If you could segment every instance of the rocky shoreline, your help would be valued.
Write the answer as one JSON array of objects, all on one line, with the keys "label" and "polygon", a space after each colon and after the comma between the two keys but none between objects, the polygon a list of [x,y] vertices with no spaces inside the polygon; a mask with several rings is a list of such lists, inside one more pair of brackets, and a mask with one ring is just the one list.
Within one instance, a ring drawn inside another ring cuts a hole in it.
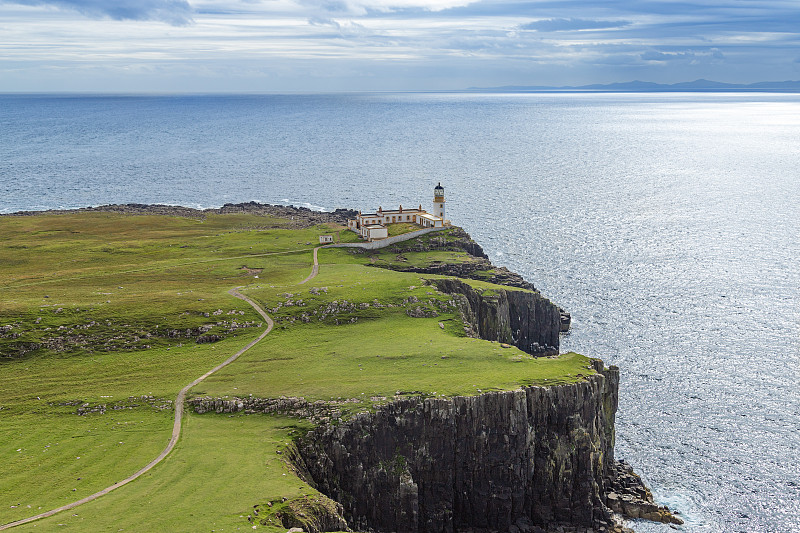
[{"label": "rocky shoreline", "polygon": [[188,207],[157,204],[112,204],[74,209],[34,211],[22,211],[0,215],[5,216],[61,215],[74,213],[103,212],[131,215],[158,215],[197,218],[203,218],[210,214],[230,214],[239,213],[278,217],[294,221],[296,227],[307,227],[324,223],[333,223],[346,225],[347,220],[355,216],[357,211],[346,209],[337,209],[332,212],[315,211],[308,208],[251,202],[233,204],[227,203],[219,208],[196,209]]}]

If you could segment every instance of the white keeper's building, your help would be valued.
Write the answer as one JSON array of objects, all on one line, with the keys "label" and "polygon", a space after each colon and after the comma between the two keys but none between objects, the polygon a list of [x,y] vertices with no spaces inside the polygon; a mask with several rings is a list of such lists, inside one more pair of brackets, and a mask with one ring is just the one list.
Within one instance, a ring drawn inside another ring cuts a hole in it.
[{"label": "white keeper's building", "polygon": [[397,223],[412,223],[417,224],[423,228],[436,227],[443,227],[449,223],[445,218],[445,206],[444,189],[440,183],[434,188],[433,214],[423,210],[421,204],[418,208],[406,209],[401,206],[396,210],[383,210],[380,206],[376,213],[359,213],[356,218],[348,221],[348,229],[357,233],[363,238],[369,241],[384,239],[388,237],[388,224]]}]

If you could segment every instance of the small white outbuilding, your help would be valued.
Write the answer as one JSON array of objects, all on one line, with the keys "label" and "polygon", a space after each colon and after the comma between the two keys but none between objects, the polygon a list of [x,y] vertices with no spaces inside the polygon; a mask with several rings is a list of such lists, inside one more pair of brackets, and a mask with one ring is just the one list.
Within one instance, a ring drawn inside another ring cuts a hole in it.
[{"label": "small white outbuilding", "polygon": [[365,236],[368,241],[372,241],[377,240],[388,238],[388,229],[386,226],[379,224],[365,226]]}]

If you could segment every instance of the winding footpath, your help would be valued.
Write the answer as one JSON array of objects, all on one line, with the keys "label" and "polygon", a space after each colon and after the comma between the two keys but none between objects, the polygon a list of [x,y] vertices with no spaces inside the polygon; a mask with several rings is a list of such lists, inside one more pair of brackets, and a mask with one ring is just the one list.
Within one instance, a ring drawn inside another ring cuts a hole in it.
[{"label": "winding footpath", "polygon": [[318,250],[323,246],[319,246],[314,248],[313,253],[313,264],[312,271],[309,276],[298,284],[304,284],[317,276],[319,270],[318,259]]},{"label": "winding footpath", "polygon": [[[154,459],[140,470],[128,477],[100,491],[76,501],[38,515],[1,525],[0,531],[52,516],[60,512],[72,509],[83,504],[97,499],[137,479],[157,465],[173,450],[179,439],[181,431],[185,397],[189,390],[213,374],[231,363],[269,334],[274,326],[274,322],[256,302],[239,292],[238,287],[227,291],[230,295],[243,300],[252,306],[266,321],[267,327],[259,336],[225,361],[207,372],[180,390],[175,401],[175,415],[171,438],[165,449]],[[319,269],[317,252],[320,247],[313,249],[313,265],[311,274],[299,284],[304,284],[314,278],[318,273]]]}]

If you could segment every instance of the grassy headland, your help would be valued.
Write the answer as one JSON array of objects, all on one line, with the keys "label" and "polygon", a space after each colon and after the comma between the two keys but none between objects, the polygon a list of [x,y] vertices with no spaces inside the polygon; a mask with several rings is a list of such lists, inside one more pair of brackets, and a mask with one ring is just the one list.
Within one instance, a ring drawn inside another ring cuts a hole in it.
[{"label": "grassy headland", "polygon": [[[91,494],[131,474],[158,454],[169,441],[175,396],[180,388],[229,357],[263,332],[263,320],[250,306],[226,293],[234,287],[258,302],[276,321],[275,330],[238,360],[197,386],[189,396],[272,398],[286,396],[347,403],[349,411],[365,410],[400,395],[449,396],[575,381],[591,373],[587,358],[575,354],[536,359],[513,347],[467,337],[453,299],[424,282],[435,275],[394,271],[380,266],[474,263],[477,259],[460,250],[416,250],[414,243],[404,243],[400,254],[384,250],[366,253],[345,249],[319,250],[320,275],[303,286],[319,236],[336,230],[334,224],[299,225],[291,219],[253,214],[210,214],[200,217],[85,212],[24,217],[0,217],[0,426],[0,524],[32,515]],[[315,497],[316,492],[292,473],[277,454],[308,422],[283,416],[188,414],[181,441],[169,457],[140,479],[96,501],[15,530],[112,531],[215,531],[258,528],[269,531],[286,531],[253,514],[253,505]],[[473,269],[479,279],[491,279],[495,272],[482,263]],[[496,290],[496,284],[471,282],[482,290]],[[342,231],[342,241],[356,241],[355,233]]]}]

